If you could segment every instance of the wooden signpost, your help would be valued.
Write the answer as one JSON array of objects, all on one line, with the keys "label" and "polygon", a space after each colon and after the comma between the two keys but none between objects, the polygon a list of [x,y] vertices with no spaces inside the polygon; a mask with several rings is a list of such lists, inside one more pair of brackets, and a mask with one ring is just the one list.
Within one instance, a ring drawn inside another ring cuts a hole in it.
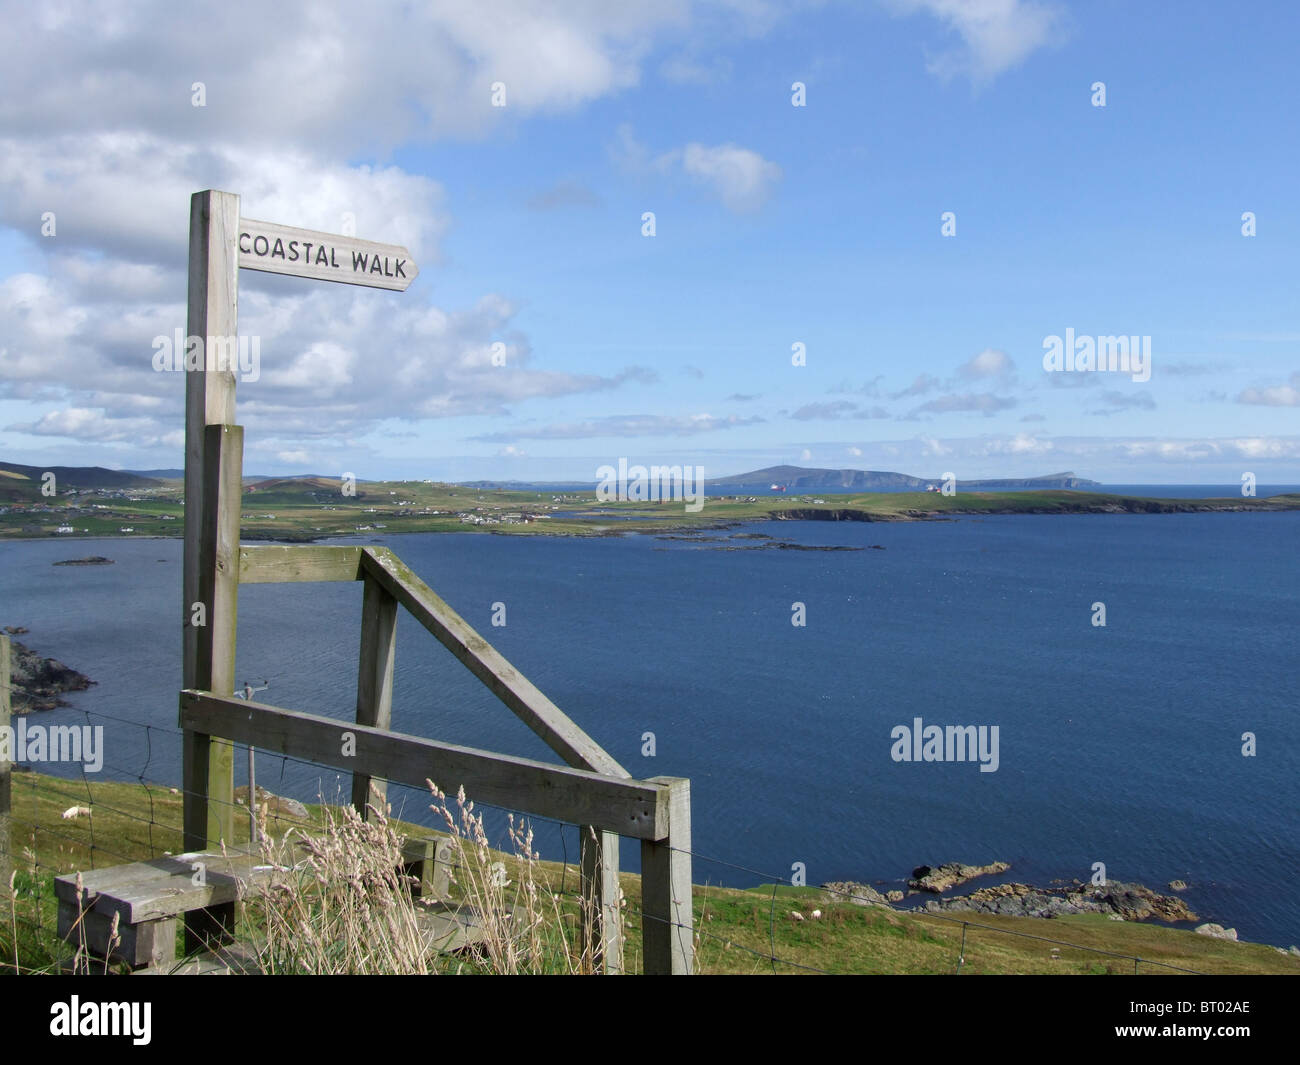
[{"label": "wooden signpost", "polygon": [[[183,687],[229,696],[234,690],[240,504],[242,497],[242,428],[235,425],[235,368],[206,357],[186,377],[186,417]],[[239,195],[208,189],[194,194],[191,201],[187,336],[227,340],[238,336],[238,272],[239,268],[401,291],[418,275],[418,267],[405,248],[240,217]],[[184,837],[187,850],[203,849],[234,839],[233,747],[227,741],[186,731],[184,746]]]}]

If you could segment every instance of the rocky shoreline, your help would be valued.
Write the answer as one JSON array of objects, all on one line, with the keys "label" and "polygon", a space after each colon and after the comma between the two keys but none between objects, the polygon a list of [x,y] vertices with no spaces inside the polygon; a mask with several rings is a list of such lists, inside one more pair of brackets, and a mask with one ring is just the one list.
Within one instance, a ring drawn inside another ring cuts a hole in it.
[{"label": "rocky shoreline", "polygon": [[[1115,920],[1133,921],[1154,920],[1171,923],[1199,921],[1198,917],[1178,895],[1160,893],[1143,885],[1110,880],[1101,885],[1075,881],[1045,888],[1014,882],[980,888],[966,894],[930,899],[918,908],[930,913],[966,913],[1022,917],[1051,918],[1073,914],[1104,914]],[[895,905],[910,896],[926,893],[940,895],[977,878],[1002,874],[1012,868],[1008,862],[997,861],[980,867],[958,863],[916,867],[908,881],[909,891],[891,890],[883,893],[864,883],[844,880],[821,885],[834,899],[861,905]],[[1196,932],[1235,940],[1235,930],[1208,924],[1197,927]],[[1181,881],[1173,881],[1170,888],[1175,891],[1187,888]]]},{"label": "rocky shoreline", "polygon": [[[55,659],[43,657],[20,642],[11,639],[11,712],[16,715],[37,711],[47,711],[69,704],[59,697],[66,692],[86,690],[96,682]],[[16,626],[8,626],[5,633],[27,633],[26,629]]]}]

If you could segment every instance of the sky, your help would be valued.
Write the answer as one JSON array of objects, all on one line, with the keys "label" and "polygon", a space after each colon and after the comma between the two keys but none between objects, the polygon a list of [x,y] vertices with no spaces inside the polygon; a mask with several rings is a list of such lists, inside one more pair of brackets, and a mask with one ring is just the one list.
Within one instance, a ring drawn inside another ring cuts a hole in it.
[{"label": "sky", "polygon": [[[406,246],[420,277],[403,293],[240,271],[239,335],[257,339],[260,365],[236,386],[248,473],[439,479],[594,480],[602,464],[690,464],[715,477],[782,463],[977,478],[1066,471],[1112,484],[1300,482],[1300,314],[1293,249],[1300,245],[1294,48],[1300,11],[1288,2],[1134,3],[1129,0],[670,0],[377,3],[0,3],[6,33],[0,41],[0,461],[155,470],[183,464],[184,375],[154,370],[155,340],[185,326],[189,196],[205,188],[239,193],[244,216]],[[1150,354],[1144,370],[1044,368],[1045,350],[1068,333],[1077,345],[1122,335]]]}]

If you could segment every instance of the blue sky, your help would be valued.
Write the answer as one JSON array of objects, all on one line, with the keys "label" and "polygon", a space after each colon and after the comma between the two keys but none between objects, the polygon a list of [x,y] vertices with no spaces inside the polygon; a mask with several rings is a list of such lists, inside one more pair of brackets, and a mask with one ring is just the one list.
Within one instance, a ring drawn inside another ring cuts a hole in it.
[{"label": "blue sky", "polygon": [[[208,186],[241,193],[247,216],[335,231],[350,211],[359,235],[409,245],[422,265],[419,280],[401,295],[242,272],[240,331],[261,338],[261,377],[238,385],[249,471],[450,478],[593,479],[596,466],[617,461],[694,463],[714,476],[779,463],[981,477],[1071,470],[1110,483],[1300,481],[1300,327],[1291,250],[1297,243],[1294,12],[1288,5],[1069,3],[1028,0],[885,0],[857,3],[680,2],[652,4],[443,3],[421,9],[232,5],[199,18],[135,5],[105,29],[9,6],[0,80],[0,459],[150,468],[181,465],[182,379],[152,371],[152,339],[184,323],[187,195]],[[1150,380],[1113,372],[1046,373],[1043,340],[1069,330],[1086,336],[1150,336]],[[806,85],[806,107],[791,106],[793,82]],[[205,107],[192,107],[192,82],[205,83]],[[54,237],[40,235],[44,211],[58,220]],[[806,346],[806,366],[791,365],[793,343]],[[505,107],[491,106],[494,82],[505,85]],[[642,235],[643,212],[655,213],[655,236]],[[1254,212],[1256,235],[1243,236],[1243,212]]]}]

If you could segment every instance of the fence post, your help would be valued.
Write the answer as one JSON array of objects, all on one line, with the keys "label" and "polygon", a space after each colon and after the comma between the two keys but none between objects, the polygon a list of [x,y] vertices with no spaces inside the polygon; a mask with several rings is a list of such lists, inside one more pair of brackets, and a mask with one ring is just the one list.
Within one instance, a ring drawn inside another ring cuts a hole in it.
[{"label": "fence post", "polygon": [[[392,700],[396,641],[397,600],[373,578],[367,574],[364,580],[364,586],[356,711],[356,724],[386,729],[391,728]],[[382,810],[386,800],[386,781],[354,772],[352,783],[352,803],[362,817],[368,820],[369,808],[372,803]]]},{"label": "fence post", "polygon": [[642,924],[645,974],[691,974],[694,970],[694,944],[691,865],[690,789],[688,778],[656,777],[648,781],[668,788],[668,837],[657,841],[642,841]]},{"label": "fence post", "polygon": [[590,956],[594,970],[609,975],[619,974],[623,968],[619,873],[620,857],[619,853],[620,839],[619,834],[588,826],[579,826],[582,911],[579,927],[582,949]]},{"label": "fence post", "polygon": [[[9,877],[12,871],[10,811],[11,807],[11,763],[0,756],[0,892],[7,892]],[[11,653],[10,638],[0,633],[0,731],[7,729],[11,721]]]},{"label": "fence post", "polygon": [[[187,340],[199,339],[198,365],[185,371],[186,418],[185,461],[185,529],[183,575],[183,687],[229,694],[233,691],[235,599],[238,577],[238,537],[241,497],[242,431],[239,436],[232,486],[227,479],[231,455],[221,453],[233,440],[209,433],[209,428],[233,427],[235,411],[235,375],[229,364],[219,365],[211,340],[237,339],[237,315],[239,196],[207,189],[192,196],[190,213]],[[225,741],[186,731],[183,741],[184,847],[198,851],[233,836],[233,746]],[[214,440],[219,454],[207,454]],[[199,609],[207,615],[196,625]]]}]

